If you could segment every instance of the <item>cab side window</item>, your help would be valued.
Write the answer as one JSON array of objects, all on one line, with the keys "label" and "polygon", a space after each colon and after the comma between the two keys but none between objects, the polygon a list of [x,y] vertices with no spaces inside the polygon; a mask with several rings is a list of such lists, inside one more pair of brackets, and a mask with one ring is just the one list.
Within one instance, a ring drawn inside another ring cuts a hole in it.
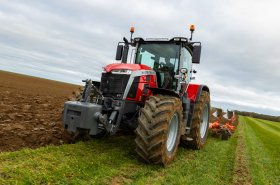
[{"label": "cab side window", "polygon": [[182,68],[186,68],[188,70],[187,77],[187,83],[191,82],[190,81],[191,75],[192,73],[189,72],[192,70],[192,57],[190,53],[186,48],[182,47],[181,54]]}]

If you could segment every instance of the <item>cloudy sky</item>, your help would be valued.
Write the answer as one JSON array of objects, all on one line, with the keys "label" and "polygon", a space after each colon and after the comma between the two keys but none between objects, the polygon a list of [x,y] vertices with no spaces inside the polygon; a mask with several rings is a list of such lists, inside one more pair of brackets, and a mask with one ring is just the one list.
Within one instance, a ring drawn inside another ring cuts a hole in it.
[{"label": "cloudy sky", "polygon": [[164,0],[129,0],[125,1],[105,0],[47,0],[43,1],[31,0],[0,0],[0,70],[4,70],[78,84],[82,84],[80,80],[88,78],[99,79],[102,66],[114,62],[115,51],[117,43],[121,40],[123,36],[129,37],[129,29],[131,25],[135,26],[135,36],[140,36],[144,38],[184,36],[189,37],[188,24],[196,24],[197,29],[194,35],[194,40],[202,42],[203,46],[201,64],[193,67],[198,71],[194,83],[207,84],[211,90],[212,105],[222,107],[226,109],[236,109],[276,115],[280,115],[280,29],[280,3],[276,0],[229,0],[225,1],[219,0],[208,1],[204,0],[180,0],[176,1]]}]

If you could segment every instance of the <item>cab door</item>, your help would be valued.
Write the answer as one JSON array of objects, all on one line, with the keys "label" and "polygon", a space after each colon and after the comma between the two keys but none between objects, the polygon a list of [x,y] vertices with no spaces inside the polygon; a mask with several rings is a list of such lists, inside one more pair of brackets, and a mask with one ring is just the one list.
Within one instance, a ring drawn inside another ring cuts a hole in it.
[{"label": "cab door", "polygon": [[186,84],[190,84],[188,83],[190,82],[192,73],[191,74],[192,66],[192,57],[189,51],[184,47],[182,47],[181,50],[181,59],[180,57],[181,64],[181,68],[186,68],[187,70]]}]

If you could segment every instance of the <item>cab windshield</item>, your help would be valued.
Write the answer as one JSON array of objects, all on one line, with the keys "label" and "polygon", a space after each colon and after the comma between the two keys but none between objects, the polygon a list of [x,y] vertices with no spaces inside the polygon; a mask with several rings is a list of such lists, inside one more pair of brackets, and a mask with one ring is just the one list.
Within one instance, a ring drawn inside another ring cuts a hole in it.
[{"label": "cab windshield", "polygon": [[142,44],[138,47],[136,55],[136,59],[135,63],[138,64],[143,64],[148,66],[155,70],[160,69],[158,68],[166,67],[173,68],[173,72],[177,72],[178,68],[179,59],[179,55],[180,45],[173,44],[169,43],[150,43],[146,44]]},{"label": "cab windshield", "polygon": [[174,80],[174,75],[179,73],[179,62],[180,50],[180,46],[179,44],[171,43],[141,43],[138,47],[136,54],[136,58],[135,63],[138,64],[142,64],[146,65],[150,67],[155,71],[157,72],[157,76],[158,82],[159,87],[164,88],[172,89],[176,88],[176,83]]}]

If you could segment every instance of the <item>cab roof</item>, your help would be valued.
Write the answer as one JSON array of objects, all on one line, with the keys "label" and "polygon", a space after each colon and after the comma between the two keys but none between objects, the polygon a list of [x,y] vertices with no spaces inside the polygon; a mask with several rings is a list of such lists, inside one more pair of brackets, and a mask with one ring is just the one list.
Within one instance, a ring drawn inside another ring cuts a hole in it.
[{"label": "cab roof", "polygon": [[154,42],[161,43],[159,42],[168,43],[172,43],[181,44],[185,47],[187,47],[191,49],[192,51],[193,49],[193,44],[198,43],[200,44],[200,42],[189,42],[189,39],[185,37],[174,37],[170,39],[166,38],[148,38],[144,39],[141,37],[138,37],[134,38],[132,43],[131,44],[132,46],[136,46],[137,43],[156,43]]},{"label": "cab roof", "polygon": [[181,42],[185,43],[187,42],[188,44],[188,38],[182,37],[175,37],[170,39],[166,38],[148,38],[144,39],[141,37],[137,37],[133,39],[135,43],[136,42]]}]

